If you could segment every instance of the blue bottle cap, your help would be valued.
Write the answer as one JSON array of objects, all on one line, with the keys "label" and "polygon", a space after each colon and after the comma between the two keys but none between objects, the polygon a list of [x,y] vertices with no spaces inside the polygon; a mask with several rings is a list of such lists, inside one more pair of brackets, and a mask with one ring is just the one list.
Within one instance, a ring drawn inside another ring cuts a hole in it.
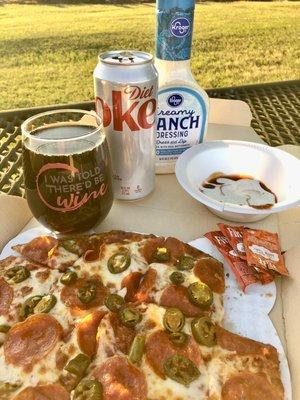
[{"label": "blue bottle cap", "polygon": [[157,8],[160,10],[170,9],[175,8],[186,9],[195,7],[195,0],[157,0]]}]

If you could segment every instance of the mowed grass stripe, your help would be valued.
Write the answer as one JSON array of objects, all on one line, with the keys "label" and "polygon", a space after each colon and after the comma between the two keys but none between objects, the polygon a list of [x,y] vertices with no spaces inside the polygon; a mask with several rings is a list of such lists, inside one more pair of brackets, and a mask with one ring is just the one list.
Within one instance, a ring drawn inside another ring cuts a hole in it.
[{"label": "mowed grass stripe", "polygon": [[[92,74],[99,52],[117,48],[130,48],[154,52],[155,18],[155,4],[117,6],[113,5],[92,5],[3,5],[0,9],[0,109],[5,109],[89,100],[93,98],[93,89]],[[300,36],[300,2],[237,2],[235,3],[202,3],[196,5],[193,48],[192,68],[200,84],[204,87],[217,87],[269,81],[296,79],[299,75],[299,46],[297,41]]]}]

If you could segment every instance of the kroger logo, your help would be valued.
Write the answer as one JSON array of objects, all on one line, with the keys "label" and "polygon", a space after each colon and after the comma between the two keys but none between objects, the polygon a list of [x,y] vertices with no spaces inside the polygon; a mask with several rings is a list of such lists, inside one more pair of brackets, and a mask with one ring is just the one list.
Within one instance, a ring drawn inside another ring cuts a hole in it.
[{"label": "kroger logo", "polygon": [[173,20],[171,23],[170,29],[173,36],[178,37],[180,38],[185,36],[189,33],[190,27],[190,23],[188,19],[186,18],[181,17]]},{"label": "kroger logo", "polygon": [[173,94],[168,97],[167,102],[171,107],[177,107],[181,105],[183,101],[183,96],[182,96],[179,94]]}]

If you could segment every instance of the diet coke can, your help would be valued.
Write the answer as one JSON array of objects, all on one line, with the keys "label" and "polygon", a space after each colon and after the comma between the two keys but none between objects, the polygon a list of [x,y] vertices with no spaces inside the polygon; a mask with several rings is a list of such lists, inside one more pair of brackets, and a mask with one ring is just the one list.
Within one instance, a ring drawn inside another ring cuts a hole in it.
[{"label": "diet coke can", "polygon": [[100,55],[98,64],[94,71],[94,85],[96,100],[96,112],[102,117],[104,129],[108,142],[112,160],[112,175],[115,198],[131,200],[138,199],[146,196],[154,189],[155,171],[155,149],[157,96],[158,74],[154,66],[152,55],[138,51],[110,51]]}]

